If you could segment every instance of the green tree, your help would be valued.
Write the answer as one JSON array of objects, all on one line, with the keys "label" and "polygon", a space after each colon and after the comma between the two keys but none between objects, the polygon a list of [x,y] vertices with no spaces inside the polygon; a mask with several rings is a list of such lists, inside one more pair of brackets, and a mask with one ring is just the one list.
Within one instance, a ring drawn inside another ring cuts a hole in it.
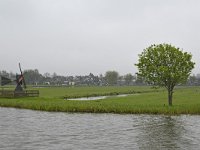
[{"label": "green tree", "polygon": [[129,84],[133,81],[134,77],[130,72],[128,75],[127,73],[124,77],[125,82],[127,85],[131,85]]},{"label": "green tree", "polygon": [[158,45],[152,45],[144,50],[139,56],[139,60],[138,64],[134,64],[138,67],[139,73],[138,71],[138,75],[142,76],[148,84],[150,84],[154,86],[158,86],[165,87],[168,91],[168,102],[169,106],[172,106],[172,102],[173,92],[175,86],[181,83],[185,83],[187,80],[195,64],[191,59],[192,59],[192,55],[186,52],[184,52],[178,48],[168,44],[160,44]]},{"label": "green tree", "polygon": [[105,79],[108,84],[111,85],[116,85],[118,80],[119,75],[118,72],[114,71],[107,71],[105,75]]},{"label": "green tree", "polygon": [[30,69],[29,70],[25,70],[24,73],[24,77],[27,84],[34,84],[41,83],[43,79],[43,76],[39,73],[38,69],[33,69],[35,70]]}]

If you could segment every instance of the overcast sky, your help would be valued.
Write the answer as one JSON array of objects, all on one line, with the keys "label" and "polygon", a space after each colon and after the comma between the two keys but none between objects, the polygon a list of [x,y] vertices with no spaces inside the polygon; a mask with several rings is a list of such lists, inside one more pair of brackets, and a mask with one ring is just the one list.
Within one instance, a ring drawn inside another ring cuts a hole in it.
[{"label": "overcast sky", "polygon": [[109,70],[115,70],[122,74],[137,72],[137,68],[133,65],[138,62],[138,56],[144,49],[152,44],[167,43],[171,44],[193,54],[193,59],[196,63],[193,73],[200,73],[200,0],[0,0],[0,70],[5,70],[15,72],[19,72],[18,67],[18,62],[21,62],[23,69],[38,69],[41,74],[48,72],[52,74],[54,72],[61,75],[85,75],[91,72],[97,75],[102,74]]}]

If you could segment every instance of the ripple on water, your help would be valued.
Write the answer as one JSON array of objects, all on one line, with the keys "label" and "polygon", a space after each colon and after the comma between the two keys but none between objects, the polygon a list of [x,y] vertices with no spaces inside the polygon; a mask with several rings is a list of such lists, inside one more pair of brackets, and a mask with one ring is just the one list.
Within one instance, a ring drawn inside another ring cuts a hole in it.
[{"label": "ripple on water", "polygon": [[95,149],[99,150],[106,149],[169,149],[198,149],[200,146],[199,142],[200,140],[200,117],[187,115],[178,116],[150,115],[128,115],[106,114],[86,114],[56,113],[35,111],[19,109],[5,108],[0,108],[0,149],[6,150],[15,149],[23,150],[40,149],[90,149]]}]

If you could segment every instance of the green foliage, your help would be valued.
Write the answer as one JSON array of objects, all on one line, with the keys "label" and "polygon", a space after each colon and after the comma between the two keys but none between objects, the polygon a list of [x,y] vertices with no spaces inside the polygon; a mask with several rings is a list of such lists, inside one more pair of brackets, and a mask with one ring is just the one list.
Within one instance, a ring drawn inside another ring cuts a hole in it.
[{"label": "green foliage", "polygon": [[178,48],[174,48],[176,47],[166,44],[161,44],[159,45],[153,45],[144,50],[139,56],[139,63],[135,65],[138,67],[139,71],[138,75],[145,77],[145,79],[149,84],[162,86],[167,87],[172,84],[175,85],[186,82],[191,72],[191,71],[194,67],[194,62],[191,61],[192,57],[192,55],[187,53],[188,52],[183,52]]},{"label": "green foliage", "polygon": [[[177,48],[168,44],[160,44],[158,45],[152,45],[144,50],[139,56],[139,63],[135,65],[137,66],[139,71],[138,74],[139,76],[144,77],[145,81],[150,84],[154,86],[157,86],[166,87],[168,91],[169,95],[169,101],[171,100],[172,102],[172,95],[174,87],[179,84],[186,82],[195,64],[191,59],[192,59],[192,55]],[[171,106],[170,102],[169,103]]]},{"label": "green foliage", "polygon": [[119,75],[118,72],[114,71],[107,71],[105,75],[105,79],[108,84],[111,85],[116,85],[118,80]]}]

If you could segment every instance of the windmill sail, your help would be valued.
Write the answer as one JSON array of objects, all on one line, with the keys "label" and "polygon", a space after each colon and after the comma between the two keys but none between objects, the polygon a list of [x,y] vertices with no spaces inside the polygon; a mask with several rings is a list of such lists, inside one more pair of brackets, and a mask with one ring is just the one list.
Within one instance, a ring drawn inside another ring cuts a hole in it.
[{"label": "windmill sail", "polygon": [[8,78],[1,76],[1,86],[7,85],[8,84],[12,82],[12,80]]},{"label": "windmill sail", "polygon": [[24,87],[26,90],[26,85],[23,73],[21,68],[21,64],[19,62],[19,67],[21,74],[21,78],[20,76],[21,82],[21,84],[22,82]]},{"label": "windmill sail", "polygon": [[16,74],[16,80],[17,84],[23,85],[22,84],[23,80],[23,76],[21,75]]}]

